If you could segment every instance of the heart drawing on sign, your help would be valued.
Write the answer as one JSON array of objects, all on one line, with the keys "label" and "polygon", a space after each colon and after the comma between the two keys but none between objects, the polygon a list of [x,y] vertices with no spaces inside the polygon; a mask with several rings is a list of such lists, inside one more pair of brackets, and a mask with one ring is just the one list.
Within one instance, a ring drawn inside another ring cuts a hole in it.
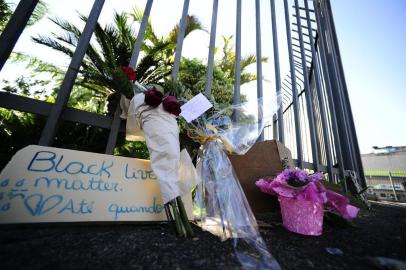
[{"label": "heart drawing on sign", "polygon": [[42,215],[50,211],[60,204],[63,200],[63,196],[61,195],[53,195],[48,197],[44,199],[44,195],[37,193],[31,195],[27,197],[24,201],[25,208],[29,211],[32,216]]}]

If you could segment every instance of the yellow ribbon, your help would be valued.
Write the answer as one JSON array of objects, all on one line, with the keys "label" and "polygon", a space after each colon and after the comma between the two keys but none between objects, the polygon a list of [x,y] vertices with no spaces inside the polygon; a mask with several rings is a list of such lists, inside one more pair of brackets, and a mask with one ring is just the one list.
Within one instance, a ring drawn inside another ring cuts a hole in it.
[{"label": "yellow ribbon", "polygon": [[233,148],[231,144],[224,138],[222,138],[219,134],[218,136],[218,132],[216,128],[210,124],[206,124],[206,127],[214,133],[213,135],[208,135],[197,129],[188,129],[187,132],[188,137],[190,137],[193,141],[197,142],[202,145],[209,141],[215,141],[218,139],[222,142],[225,148],[225,149],[228,153],[232,153]]}]

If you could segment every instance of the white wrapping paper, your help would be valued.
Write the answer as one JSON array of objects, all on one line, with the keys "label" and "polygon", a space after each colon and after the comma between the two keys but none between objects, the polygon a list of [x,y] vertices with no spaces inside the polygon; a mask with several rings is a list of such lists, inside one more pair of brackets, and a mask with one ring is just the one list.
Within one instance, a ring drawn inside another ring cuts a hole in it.
[{"label": "white wrapping paper", "polygon": [[136,141],[145,140],[150,154],[151,166],[159,182],[162,195],[163,203],[166,203],[175,198],[183,195],[191,191],[192,187],[198,183],[200,178],[198,177],[190,158],[186,150],[180,154],[179,133],[176,116],[167,112],[163,109],[162,102],[156,109],[144,103],[145,95],[141,93],[134,96],[129,105],[127,113],[122,115],[127,118],[126,133],[126,139]]}]

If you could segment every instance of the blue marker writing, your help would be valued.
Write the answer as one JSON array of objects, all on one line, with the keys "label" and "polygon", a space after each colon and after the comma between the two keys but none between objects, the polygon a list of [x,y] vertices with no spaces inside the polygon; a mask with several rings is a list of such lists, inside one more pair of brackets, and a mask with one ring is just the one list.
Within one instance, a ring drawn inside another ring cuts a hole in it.
[{"label": "blue marker writing", "polygon": [[81,200],[79,204],[75,206],[74,202],[71,198],[58,212],[58,214],[65,213],[63,212],[67,212],[70,214],[92,214],[93,210],[93,206],[94,202],[89,203],[84,199]]},{"label": "blue marker writing", "polygon": [[34,187],[44,186],[48,188],[55,187],[53,188],[61,189],[77,191],[86,191],[91,190],[89,191],[112,192],[120,192],[119,182],[107,182],[100,179],[96,179],[93,177],[88,181],[83,181],[79,179],[71,180],[63,178],[49,178],[44,176],[37,178],[34,182]]},{"label": "blue marker writing", "polygon": [[30,171],[41,172],[45,172],[54,171],[60,173],[66,173],[71,175],[82,174],[88,174],[97,176],[101,177],[105,174],[109,179],[111,175],[109,169],[113,167],[114,163],[113,161],[107,165],[105,160],[103,160],[101,165],[93,164],[87,165],[79,161],[73,161],[66,163],[63,162],[64,158],[63,154],[58,158],[57,154],[51,151],[39,151],[35,153],[35,154],[26,169]]},{"label": "blue marker writing", "polygon": [[134,179],[136,180],[141,179],[143,180],[150,179],[154,180],[157,179],[153,171],[151,170],[145,170],[137,169],[139,170],[132,169],[131,173],[128,167],[128,164],[126,164],[125,167],[125,178],[129,180]]},{"label": "blue marker writing", "polygon": [[48,212],[49,212],[59,205],[63,200],[63,196],[61,195],[53,195],[45,198],[43,194],[37,193],[31,195],[26,197],[24,201],[24,205],[27,211],[33,216],[38,216],[43,215]]},{"label": "blue marker writing", "polygon": [[114,219],[116,220],[118,219],[120,214],[134,214],[141,213],[158,214],[162,212],[163,208],[164,207],[160,204],[156,204],[156,199],[154,196],[153,200],[153,204],[150,206],[118,206],[120,205],[114,203],[109,205],[108,210],[109,212],[114,214]]}]

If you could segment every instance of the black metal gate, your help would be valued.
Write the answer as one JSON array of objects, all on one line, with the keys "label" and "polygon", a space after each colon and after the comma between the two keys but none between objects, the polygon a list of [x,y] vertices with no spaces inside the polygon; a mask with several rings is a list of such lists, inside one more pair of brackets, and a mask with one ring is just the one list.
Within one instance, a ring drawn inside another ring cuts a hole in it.
[{"label": "black metal gate", "polygon": [[[275,138],[286,144],[292,151],[297,167],[328,173],[330,182],[345,178],[347,170],[355,172],[362,187],[366,187],[354,124],[335,29],[330,0],[283,0],[286,35],[289,62],[290,72],[284,76],[280,75],[278,40],[275,0],[270,0],[272,33],[261,33],[261,9],[260,0],[255,0],[256,20],[257,88],[257,97],[263,97],[262,77],[262,60],[261,35],[272,34],[275,72],[275,91],[282,95],[282,105],[274,119],[273,126],[266,127],[265,134],[273,134]],[[61,121],[71,121],[110,130],[105,153],[112,154],[119,132],[124,132],[124,124],[119,117],[120,107],[116,111],[113,117],[87,112],[67,107],[67,102],[105,0],[95,0],[86,24],[68,68],[54,104],[0,91],[0,107],[37,114],[48,118],[38,144],[46,146],[52,145],[58,125]],[[0,38],[0,71],[6,62],[39,0],[21,0]],[[236,17],[236,55],[234,97],[234,103],[240,103],[241,22],[241,0],[237,0]],[[218,7],[218,0],[213,0],[212,18],[206,80],[205,93],[210,95],[212,79]],[[176,78],[178,74],[189,4],[189,0],[184,0],[183,8],[172,73],[172,78]],[[153,0],[148,0],[144,10],[144,16],[139,30],[130,64],[133,68],[136,65]]]}]

